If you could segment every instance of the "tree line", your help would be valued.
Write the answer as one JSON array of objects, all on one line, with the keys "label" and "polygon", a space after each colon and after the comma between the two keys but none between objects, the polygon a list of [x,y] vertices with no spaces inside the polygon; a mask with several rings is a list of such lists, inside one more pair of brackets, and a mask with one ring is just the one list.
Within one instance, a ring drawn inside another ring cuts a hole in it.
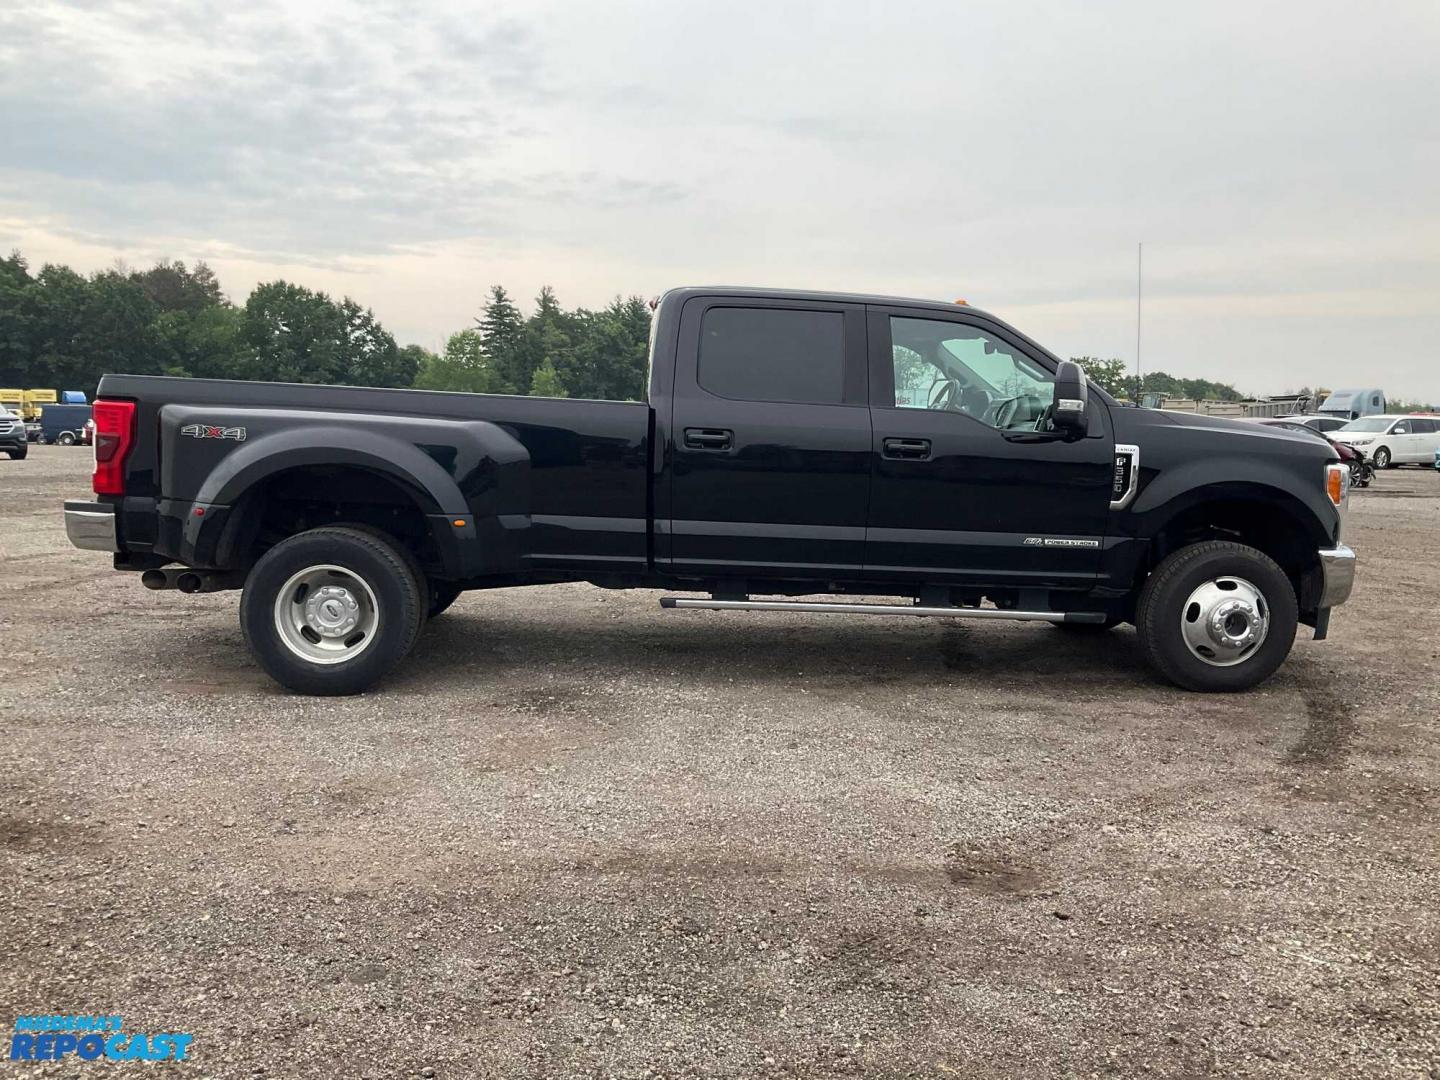
[{"label": "tree line", "polygon": [[1137,400],[1144,393],[1158,393],[1170,397],[1200,400],[1239,401],[1247,398],[1231,384],[1202,379],[1179,378],[1162,371],[1145,372],[1138,383],[1134,375],[1128,373],[1125,362],[1121,359],[1085,356],[1070,358],[1085,369],[1088,378],[1117,398]]},{"label": "tree line", "polygon": [[92,397],[99,377],[107,372],[639,400],[645,388],[651,310],[640,297],[618,298],[600,311],[562,309],[551,288],[543,289],[528,316],[496,285],[471,326],[452,334],[440,354],[418,345],[400,346],[369,309],[346,297],[339,299],[284,280],[258,284],[241,305],[230,302],[209,266],[162,259],[146,271],[118,267],[84,276],[64,265],[47,264],[35,273],[17,251],[0,260],[0,386],[83,390]]},{"label": "tree line", "polygon": [[[472,326],[452,334],[439,354],[416,344],[400,346],[368,307],[282,280],[258,284],[241,305],[231,303],[207,264],[163,259],[144,271],[118,267],[84,276],[64,265],[47,264],[34,274],[19,251],[0,261],[0,387],[79,389],[92,396],[101,374],[112,372],[631,400],[645,397],[651,311],[640,297],[617,298],[601,310],[563,309],[550,287],[543,288],[527,315],[499,285],[492,287]],[[1232,401],[1246,397],[1231,384],[1150,371],[1137,383],[1120,358],[1074,357],[1094,382],[1121,399],[1152,392],[1172,397]],[[1391,400],[1391,409],[1419,411],[1423,405]]]}]

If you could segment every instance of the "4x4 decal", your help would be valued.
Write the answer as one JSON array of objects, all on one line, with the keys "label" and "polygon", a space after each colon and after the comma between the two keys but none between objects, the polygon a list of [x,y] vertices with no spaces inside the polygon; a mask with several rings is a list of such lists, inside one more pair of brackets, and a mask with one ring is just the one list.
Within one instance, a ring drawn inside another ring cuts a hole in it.
[{"label": "4x4 decal", "polygon": [[180,434],[199,439],[231,439],[237,441],[245,441],[248,431],[242,426],[222,426],[203,424],[189,424],[181,428]]}]

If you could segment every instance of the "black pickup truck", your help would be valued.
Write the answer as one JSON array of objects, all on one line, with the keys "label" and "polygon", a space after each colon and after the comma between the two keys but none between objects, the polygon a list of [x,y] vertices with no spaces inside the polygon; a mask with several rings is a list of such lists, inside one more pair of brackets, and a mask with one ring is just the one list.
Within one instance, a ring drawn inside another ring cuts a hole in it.
[{"label": "black pickup truck", "polygon": [[968,306],[863,295],[687,287],[663,296],[653,324],[648,404],[107,374],[94,404],[97,502],[65,503],[67,531],[77,547],[113,551],[116,569],[139,572],[146,587],[198,592],[241,587],[240,624],[257,661],[281,684],[304,693],[360,692],[407,655],[424,624],[466,590],[574,581],[610,588],[661,588],[709,596],[662,598],[663,607],[1043,620],[1078,631],[1134,622],[1143,653],[1161,675],[1193,691],[1239,691],[1269,677],[1287,656],[1301,622],[1324,638],[1331,609],[1350,595],[1355,556],[1340,540],[1349,476],[1320,441],[1256,425],[1123,406],[1006,322]]}]

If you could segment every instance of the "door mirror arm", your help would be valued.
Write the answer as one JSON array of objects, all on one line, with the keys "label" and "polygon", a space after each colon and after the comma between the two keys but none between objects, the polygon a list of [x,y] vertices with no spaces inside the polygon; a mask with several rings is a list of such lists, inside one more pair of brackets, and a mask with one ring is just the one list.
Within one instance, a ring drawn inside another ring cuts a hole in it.
[{"label": "door mirror arm", "polygon": [[1044,443],[1060,441],[1071,442],[1083,437],[1083,428],[1081,432],[1067,431],[1002,431],[1001,435],[1007,441],[1018,443]]}]

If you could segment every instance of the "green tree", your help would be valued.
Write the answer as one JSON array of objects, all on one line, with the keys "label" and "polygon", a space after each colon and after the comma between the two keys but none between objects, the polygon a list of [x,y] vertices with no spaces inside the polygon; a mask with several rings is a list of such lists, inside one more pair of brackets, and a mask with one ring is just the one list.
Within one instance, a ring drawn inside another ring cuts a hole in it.
[{"label": "green tree", "polygon": [[641,400],[645,397],[650,325],[650,312],[643,299],[633,296],[624,300],[617,298],[600,312],[579,311],[572,318],[575,343],[556,366],[561,380],[572,396],[616,400]]},{"label": "green tree", "polygon": [[29,376],[35,349],[36,321],[34,307],[35,283],[29,272],[27,261],[15,250],[8,258],[0,259],[0,385],[23,388]]},{"label": "green tree", "polygon": [[485,352],[481,333],[475,330],[464,330],[450,335],[443,356],[427,352],[414,383],[416,388],[424,389],[481,393],[503,392],[501,382],[492,369],[490,359]]},{"label": "green tree", "polygon": [[552,361],[547,357],[535,371],[530,390],[530,395],[557,398],[564,398],[569,396],[562,384]]},{"label": "green tree", "polygon": [[340,306],[345,325],[342,349],[342,381],[353,386],[409,387],[417,374],[417,358],[398,349],[393,336],[375,319],[372,311],[361,307],[347,296]]},{"label": "green tree", "polygon": [[503,392],[511,392],[529,386],[533,365],[528,364],[524,349],[525,321],[521,313],[502,287],[497,285],[491,288],[489,301],[485,304],[482,316],[476,320],[483,346],[499,382],[498,388]]},{"label": "green tree", "polygon": [[79,307],[71,313],[67,352],[55,352],[51,365],[51,377],[57,389],[80,389],[92,396],[100,377],[106,373],[161,374],[164,369],[153,328],[158,311],[139,285],[122,272],[111,270],[98,273],[72,293],[64,293],[70,299],[79,298]]},{"label": "green tree", "polygon": [[238,377],[286,382],[339,383],[347,368],[347,314],[326,295],[283,281],[258,284],[247,300],[241,317],[239,338],[244,351],[237,373]]},{"label": "green tree", "polygon": [[153,328],[163,369],[167,374],[208,378],[236,378],[244,365],[240,336],[242,312],[227,303],[192,312],[183,310],[161,312],[156,319]]},{"label": "green tree", "polygon": [[142,288],[149,300],[163,311],[183,311],[195,313],[207,308],[228,304],[213,272],[205,262],[198,262],[192,272],[183,261],[159,260],[150,270],[133,272],[128,276]]},{"label": "green tree", "polygon": [[1128,397],[1133,389],[1135,380],[1127,376],[1125,362],[1117,358],[1104,358],[1086,356],[1070,358],[1084,370],[1089,380],[1117,398]]}]

